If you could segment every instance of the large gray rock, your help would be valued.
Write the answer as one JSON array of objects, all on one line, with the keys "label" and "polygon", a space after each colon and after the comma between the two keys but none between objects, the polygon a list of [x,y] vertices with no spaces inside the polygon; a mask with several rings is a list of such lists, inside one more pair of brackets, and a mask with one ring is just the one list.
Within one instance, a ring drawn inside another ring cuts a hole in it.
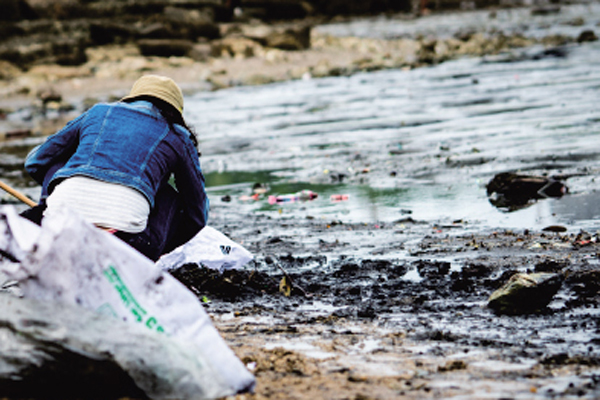
[{"label": "large gray rock", "polygon": [[512,276],[507,283],[493,293],[490,297],[487,305],[498,314],[503,314],[514,315],[538,312],[544,309],[550,302],[561,286],[563,279],[562,274],[550,273],[533,273],[531,274],[519,273]]},{"label": "large gray rock", "polygon": [[55,303],[18,298],[12,295],[0,293],[0,386],[2,396],[19,398],[104,399],[127,397],[165,399],[198,399],[219,397],[223,395],[209,372],[210,367],[199,362],[193,351],[182,343],[146,329],[142,326],[123,322],[113,317],[99,314],[82,308]]}]

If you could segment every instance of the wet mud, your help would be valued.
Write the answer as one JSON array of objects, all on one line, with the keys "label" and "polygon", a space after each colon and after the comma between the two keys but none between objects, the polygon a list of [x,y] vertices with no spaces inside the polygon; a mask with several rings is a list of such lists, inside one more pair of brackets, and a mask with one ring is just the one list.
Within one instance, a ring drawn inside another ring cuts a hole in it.
[{"label": "wet mud", "polygon": [[[226,271],[223,275],[186,265],[173,274],[198,294],[237,353],[254,369],[260,384],[255,398],[446,398],[597,398],[600,394],[600,364],[598,295],[598,236],[583,231],[571,234],[503,230],[466,234],[461,226],[440,226],[406,221],[387,224],[334,224],[304,220],[274,220],[269,218],[245,216],[245,223],[228,223],[220,227],[257,256],[244,271]],[[520,315],[498,315],[486,305],[490,294],[517,272],[554,272],[563,278],[560,289],[546,309]],[[263,343],[260,350],[255,347],[256,341]]]}]

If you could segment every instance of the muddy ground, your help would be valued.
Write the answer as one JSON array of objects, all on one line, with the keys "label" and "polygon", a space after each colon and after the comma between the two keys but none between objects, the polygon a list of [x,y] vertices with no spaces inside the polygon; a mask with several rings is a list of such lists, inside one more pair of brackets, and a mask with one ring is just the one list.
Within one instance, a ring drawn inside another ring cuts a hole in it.
[{"label": "muddy ground", "polygon": [[[211,302],[206,305],[220,331],[240,357],[255,373],[259,382],[254,395],[241,398],[305,399],[314,398],[349,399],[441,398],[594,398],[600,397],[597,264],[598,250],[597,236],[582,232],[575,234],[501,230],[496,232],[464,233],[460,222],[448,227],[408,220],[387,224],[345,224],[293,218],[275,219],[252,215],[228,216],[227,223],[216,225],[256,255],[246,269],[218,275],[187,266],[173,274]],[[517,316],[496,315],[486,306],[489,295],[517,271],[558,272],[564,275],[563,285],[551,304],[542,312]],[[281,281],[287,273],[292,291],[287,297]]]},{"label": "muddy ground", "polygon": [[[172,273],[198,295],[226,340],[259,380],[254,394],[237,396],[235,400],[250,399],[590,398],[600,398],[600,355],[598,237],[595,229],[579,230],[567,225],[567,232],[545,231],[538,227],[492,229],[455,211],[456,218],[424,218],[410,210],[395,210],[395,216],[356,222],[324,214],[309,202],[257,210],[238,199],[239,187],[234,184],[211,192],[210,224],[252,252],[254,259],[244,269],[219,274],[189,266]],[[521,59],[513,55],[471,67],[478,70],[495,62],[502,66],[485,75],[433,71],[435,91],[426,85],[418,86],[420,74],[408,75],[426,98],[389,92],[423,112],[409,132],[402,131],[402,142],[388,129],[371,142],[351,131],[342,146],[337,143],[337,127],[317,125],[336,122],[361,126],[361,120],[378,117],[383,107],[364,119],[361,97],[374,104],[367,90],[356,99],[337,102],[361,106],[335,118],[322,118],[310,102],[291,129],[275,120],[277,136],[268,130],[272,103],[266,103],[264,115],[250,109],[248,121],[227,109],[232,121],[220,131],[200,128],[202,164],[207,175],[218,173],[219,166],[229,162],[230,174],[286,169],[284,180],[324,185],[335,173],[323,174],[324,168],[340,167],[350,185],[426,187],[464,184],[506,169],[520,169],[540,174],[557,172],[578,176],[569,182],[573,197],[595,187],[600,151],[590,144],[599,120],[590,108],[578,106],[584,121],[572,128],[560,121],[548,128],[558,106],[535,116],[537,126],[553,131],[577,129],[577,134],[550,140],[548,131],[542,155],[529,151],[498,154],[501,140],[527,144],[538,130],[526,131],[515,137],[507,126],[506,140],[468,129],[485,125],[487,116],[504,115],[515,125],[528,125],[528,119],[513,118],[546,106],[524,104],[530,99],[514,88],[537,94],[549,103],[555,96],[540,91],[552,85],[537,81],[539,64],[517,67],[518,76],[509,69]],[[548,308],[526,315],[496,315],[486,306],[489,295],[517,272],[558,272],[564,281]],[[139,56],[121,48],[109,50],[100,69],[113,71],[112,77],[78,76],[56,80],[52,86],[79,107],[85,98],[124,94],[140,71],[147,71],[153,60],[130,72],[126,61],[141,63]],[[262,71],[282,81],[296,62],[312,73],[327,52],[331,68],[361,60],[365,55],[343,51],[336,53],[317,48],[305,53],[296,53]],[[39,190],[24,177],[20,168],[24,154],[40,139],[35,135],[3,144],[3,178],[33,196]],[[155,71],[176,74],[189,96],[205,84],[205,69],[174,58]],[[590,82],[571,73],[553,80],[566,83],[558,89],[574,104],[572,97],[585,92],[585,104],[594,104],[598,96],[592,67],[581,74]],[[31,73],[5,86],[2,104],[30,104],[33,94],[47,82]],[[226,80],[236,80],[236,71],[248,72],[265,65],[262,59],[215,61],[210,73]],[[35,131],[29,111],[17,112],[6,118],[11,127]],[[553,56],[538,48],[532,55],[518,53],[532,63],[541,58],[545,70],[559,70]],[[458,137],[465,125],[465,139],[436,143],[444,133],[439,121]],[[378,128],[406,129],[395,118],[389,118]],[[13,87],[36,81],[26,97]],[[448,110],[467,110],[463,120],[443,113]],[[251,141],[234,122],[257,132]],[[475,98],[455,99],[454,87]],[[494,131],[509,124],[500,118],[492,121]],[[566,48],[579,57],[587,48]],[[291,140],[305,151],[287,147],[286,140]],[[506,96],[499,82],[511,82]],[[472,198],[462,209],[477,208]],[[220,197],[229,190],[234,198]],[[264,97],[256,96],[259,109]],[[214,102],[212,97],[196,107]],[[294,115],[281,117],[294,122]]]}]

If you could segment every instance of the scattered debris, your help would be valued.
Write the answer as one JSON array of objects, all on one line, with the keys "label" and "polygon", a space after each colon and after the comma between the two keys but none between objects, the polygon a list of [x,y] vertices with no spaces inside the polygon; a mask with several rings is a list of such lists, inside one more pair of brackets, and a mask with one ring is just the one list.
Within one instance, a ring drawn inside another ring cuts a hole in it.
[{"label": "scattered debris", "polygon": [[542,231],[548,232],[561,233],[566,232],[567,230],[567,228],[563,226],[559,225],[551,225],[542,229]]},{"label": "scattered debris", "polygon": [[268,202],[272,205],[278,203],[292,202],[303,201],[310,201],[316,199],[318,196],[318,194],[309,190],[303,190],[295,194],[281,195],[272,195],[268,197]]},{"label": "scattered debris", "polygon": [[330,196],[330,200],[333,202],[337,202],[346,201],[349,199],[349,195],[345,194],[335,194]]}]

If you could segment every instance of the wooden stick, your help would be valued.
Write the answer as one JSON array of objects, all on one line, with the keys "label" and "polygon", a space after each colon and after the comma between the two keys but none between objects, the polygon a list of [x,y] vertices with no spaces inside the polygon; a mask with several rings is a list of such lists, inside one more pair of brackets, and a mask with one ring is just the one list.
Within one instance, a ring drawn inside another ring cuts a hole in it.
[{"label": "wooden stick", "polygon": [[33,207],[37,205],[34,201],[29,198],[22,193],[4,183],[4,182],[0,181],[0,188],[4,190],[24,203],[31,207]]}]

